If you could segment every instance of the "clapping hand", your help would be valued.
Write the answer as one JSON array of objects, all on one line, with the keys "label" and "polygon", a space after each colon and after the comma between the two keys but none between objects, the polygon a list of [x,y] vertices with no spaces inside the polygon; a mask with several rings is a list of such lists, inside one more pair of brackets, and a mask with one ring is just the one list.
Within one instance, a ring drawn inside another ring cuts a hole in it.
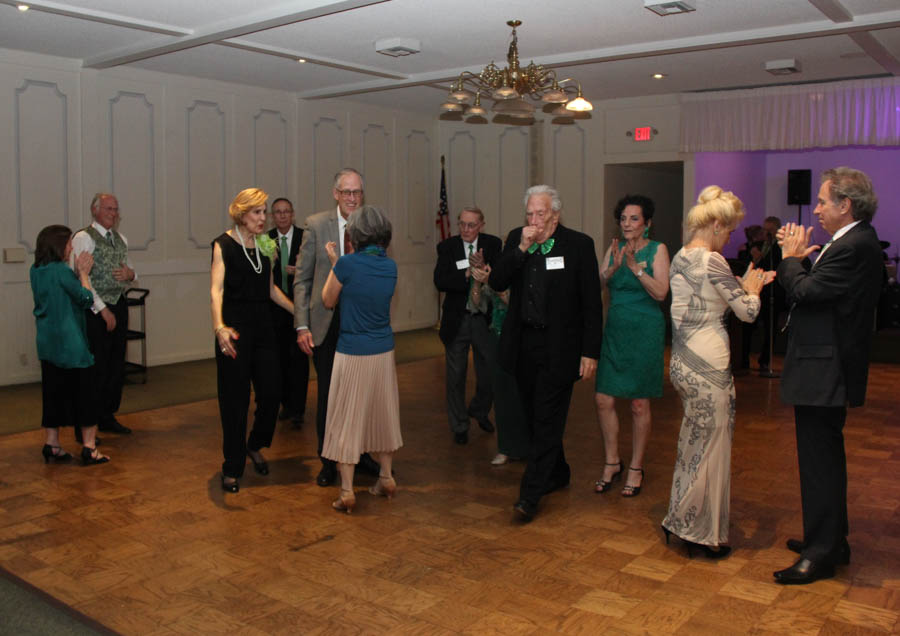
[{"label": "clapping hand", "polygon": [[326,252],[332,267],[335,265],[340,255],[338,251],[337,245],[335,241],[327,242],[325,246]]},{"label": "clapping hand", "polygon": [[783,258],[795,257],[800,258],[805,258],[814,252],[822,248],[818,245],[810,245],[813,231],[813,226],[806,228],[801,225],[793,223],[788,223],[777,231],[777,239],[782,248],[782,254]]}]

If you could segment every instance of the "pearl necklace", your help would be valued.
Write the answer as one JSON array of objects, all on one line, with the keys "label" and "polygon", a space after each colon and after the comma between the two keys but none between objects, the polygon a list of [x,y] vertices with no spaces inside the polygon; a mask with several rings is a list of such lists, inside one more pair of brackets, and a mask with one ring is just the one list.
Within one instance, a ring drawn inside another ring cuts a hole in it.
[{"label": "pearl necklace", "polygon": [[242,234],[239,228],[235,227],[235,232],[238,236],[240,242],[245,255],[255,273],[260,274],[262,271],[262,265],[259,253],[259,247],[255,248],[256,258],[256,263],[254,263],[248,252],[243,239]]}]

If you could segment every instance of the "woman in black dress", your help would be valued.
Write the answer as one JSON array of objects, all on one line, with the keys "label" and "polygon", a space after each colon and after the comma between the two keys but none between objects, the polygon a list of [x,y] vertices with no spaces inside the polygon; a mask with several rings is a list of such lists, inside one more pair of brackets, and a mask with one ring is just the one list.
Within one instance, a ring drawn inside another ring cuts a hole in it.
[{"label": "woman in black dress", "polygon": [[[271,263],[275,244],[265,233],[265,224],[267,193],[254,187],[239,192],[228,208],[235,226],[212,241],[211,292],[212,321],[215,329],[218,397],[223,436],[222,489],[236,494],[248,454],[257,473],[267,476],[269,468],[259,449],[271,446],[280,398],[280,370],[269,303],[273,301],[292,314],[294,305],[273,282]],[[256,409],[253,426],[248,440],[246,434],[251,380],[255,391]]]}]

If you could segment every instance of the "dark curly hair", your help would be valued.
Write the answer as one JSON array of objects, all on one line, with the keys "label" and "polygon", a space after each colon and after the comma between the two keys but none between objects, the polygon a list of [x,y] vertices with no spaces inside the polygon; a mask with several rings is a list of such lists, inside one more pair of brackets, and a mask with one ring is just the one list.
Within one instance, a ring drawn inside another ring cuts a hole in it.
[{"label": "dark curly hair", "polygon": [[617,202],[613,214],[617,223],[620,222],[621,216],[625,208],[629,205],[638,205],[641,209],[644,222],[649,221],[653,216],[655,210],[655,206],[653,202],[650,198],[640,195],[634,195],[628,194]]}]

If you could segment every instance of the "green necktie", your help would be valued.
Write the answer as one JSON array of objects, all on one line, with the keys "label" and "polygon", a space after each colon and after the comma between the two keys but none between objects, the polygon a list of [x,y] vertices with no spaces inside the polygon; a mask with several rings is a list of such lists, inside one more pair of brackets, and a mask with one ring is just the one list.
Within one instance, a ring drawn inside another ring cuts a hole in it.
[{"label": "green necktie", "polygon": [[288,294],[287,276],[286,267],[289,256],[289,251],[286,236],[282,235],[281,238],[280,248],[281,274],[281,286],[284,293]]},{"label": "green necktie", "polygon": [[106,237],[111,246],[115,247],[115,242],[112,231],[110,231],[112,230],[108,231]]}]

